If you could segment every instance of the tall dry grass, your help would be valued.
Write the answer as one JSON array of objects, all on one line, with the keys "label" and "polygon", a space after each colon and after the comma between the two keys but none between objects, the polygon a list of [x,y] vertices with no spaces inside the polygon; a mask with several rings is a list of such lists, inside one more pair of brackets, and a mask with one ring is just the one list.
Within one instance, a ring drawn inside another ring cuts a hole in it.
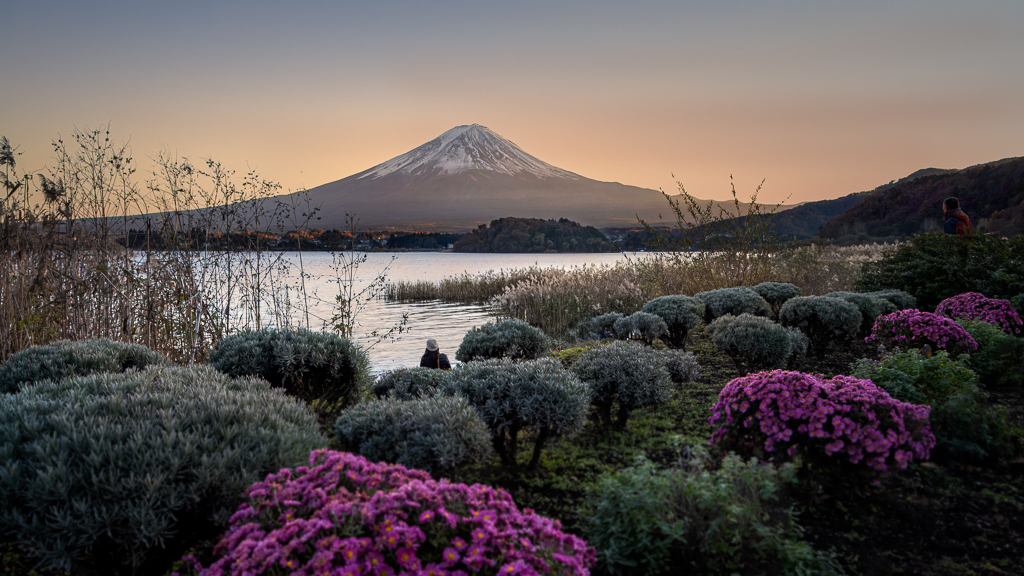
[{"label": "tall dry grass", "polygon": [[3,190],[0,194],[0,361],[27,347],[63,339],[107,338],[144,344],[180,362],[200,362],[211,345],[226,334],[243,327],[288,325],[305,306],[307,323],[309,299],[302,285],[288,293],[293,274],[279,252],[267,250],[268,236],[255,231],[280,227],[301,228],[315,212],[268,200],[280,187],[250,172],[241,177],[210,160],[198,164],[162,153],[155,158],[157,167],[141,184],[129,146],[113,142],[107,129],[74,131],[71,139],[54,141],[55,162],[45,173],[19,173],[16,148],[0,138],[0,164]]}]

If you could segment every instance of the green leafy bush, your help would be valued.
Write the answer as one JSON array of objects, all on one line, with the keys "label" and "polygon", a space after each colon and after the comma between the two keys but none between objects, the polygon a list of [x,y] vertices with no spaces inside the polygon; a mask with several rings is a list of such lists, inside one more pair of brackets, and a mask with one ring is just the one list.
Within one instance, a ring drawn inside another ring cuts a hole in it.
[{"label": "green leafy bush", "polygon": [[745,313],[757,316],[769,316],[772,311],[768,303],[756,292],[748,287],[734,287],[712,290],[696,294],[695,298],[700,300],[706,305],[704,321],[709,323],[715,319],[728,314],[738,316]]},{"label": "green leafy bush", "polygon": [[656,339],[666,337],[669,333],[668,327],[664,320],[657,315],[645,312],[637,312],[616,320],[613,326],[616,336],[621,339],[626,340],[636,336],[649,346]]},{"label": "green leafy bush", "polygon": [[587,330],[598,335],[603,338],[615,338],[614,323],[625,315],[615,312],[613,312],[597,316],[588,321],[586,325]]},{"label": "green leafy bush", "polygon": [[861,322],[857,333],[861,336],[865,336],[870,333],[876,318],[880,315],[883,308],[888,309],[895,306],[890,303],[888,307],[879,303],[889,301],[872,295],[849,292],[833,292],[825,295],[828,297],[837,298],[852,304],[857,307],[861,315]]},{"label": "green leafy bush", "polygon": [[504,465],[518,466],[518,435],[523,429],[537,432],[533,453],[527,467],[536,469],[544,443],[550,438],[578,431],[584,426],[590,395],[587,386],[555,359],[545,358],[526,362],[516,362],[509,359],[494,359],[460,365],[453,372],[448,392],[464,395],[476,409],[491,432],[493,444]]},{"label": "green leafy bush", "polygon": [[988,235],[948,236],[940,232],[916,235],[879,261],[866,263],[857,285],[859,291],[894,289],[903,290],[916,297],[918,306],[931,310],[944,299],[966,292],[980,292],[991,298],[1010,299],[1024,292],[1024,235],[1012,236],[1006,239]]},{"label": "green leafy bush", "polygon": [[970,355],[967,361],[969,367],[979,375],[981,383],[987,386],[1024,386],[1024,339],[1008,334],[995,325],[979,320],[968,320],[959,322],[978,344],[978,350]]},{"label": "green leafy bush", "polygon": [[977,377],[964,362],[953,359],[943,350],[927,358],[915,349],[883,358],[880,362],[860,361],[851,368],[856,377],[869,379],[896,399],[916,404],[926,404],[932,407],[930,420],[937,443],[932,458],[978,462],[1008,457],[1015,453],[1013,435],[1006,421],[1005,408],[986,405],[986,395],[977,387]]},{"label": "green leafy bush", "polygon": [[45,380],[59,380],[71,376],[83,376],[96,373],[120,373],[132,369],[143,369],[150,365],[169,365],[170,361],[145,346],[115,342],[108,339],[74,341],[62,340],[47,345],[28,348],[13,355],[0,367],[0,393],[14,393],[24,385]]},{"label": "green leafy bush", "polygon": [[370,460],[401,464],[407,467],[422,469],[435,474],[448,472],[465,464],[483,461],[492,455],[490,434],[476,411],[464,397],[435,394],[409,400],[405,400],[392,396],[357,405],[344,411],[335,424],[335,438],[345,450],[365,456]]},{"label": "green leafy bush", "polygon": [[313,415],[303,405],[258,379],[245,378],[233,380],[207,366],[177,367],[154,366],[138,373],[93,375],[45,382],[0,399],[0,529],[50,567],[81,573],[130,574],[159,573],[190,546],[221,531],[241,501],[246,487],[269,473],[304,462],[311,450],[324,444]]},{"label": "green leafy bush", "polygon": [[855,305],[837,298],[814,296],[793,298],[786,302],[780,310],[779,317],[782,326],[799,328],[810,340],[810,352],[821,355],[830,343],[848,341],[856,335],[862,320],[862,315]]},{"label": "green leafy bush", "polygon": [[444,388],[449,379],[449,372],[445,370],[419,367],[413,368],[403,368],[385,372],[379,375],[372,385],[371,390],[376,398],[384,398],[389,397],[401,400],[410,400],[422,397]]},{"label": "green leafy bush", "polygon": [[550,339],[540,330],[523,321],[515,319],[508,319],[493,323],[489,323],[477,328],[471,329],[465,336],[456,353],[456,358],[463,362],[496,358],[529,359],[539,358],[549,346]]},{"label": "green leafy bush", "polygon": [[775,282],[764,282],[752,287],[752,290],[762,297],[770,306],[773,315],[777,318],[782,305],[791,298],[798,297],[803,295],[802,290],[798,287],[792,284]]},{"label": "green leafy bush", "polygon": [[647,459],[640,458],[634,467],[603,476],[590,490],[580,514],[588,540],[596,548],[599,560],[612,575],[719,574],[771,575],[842,574],[833,555],[816,551],[800,538],[803,532],[792,509],[784,498],[784,486],[794,479],[794,468],[787,464],[780,468],[752,459],[747,463],[734,454],[727,454],[718,470],[712,467],[704,449],[694,445],[676,468],[658,471]]},{"label": "green leafy bush", "polygon": [[910,294],[902,290],[889,289],[891,290],[881,290],[870,292],[866,292],[867,295],[880,298],[888,302],[894,306],[896,310],[889,310],[883,313],[889,313],[901,310],[912,309],[917,309],[917,299]]},{"label": "green leafy bush", "polygon": [[[671,377],[665,366],[665,360],[660,353],[638,343],[616,342],[610,345],[586,351],[571,368],[588,385],[591,393],[590,401],[595,405],[604,424],[621,430],[625,428],[630,411],[646,406],[664,403],[670,399],[673,387]],[[614,405],[618,406],[616,420],[611,419]]]},{"label": "green leafy bush", "polygon": [[689,330],[700,324],[704,315],[705,309],[703,302],[695,298],[683,295],[671,295],[653,299],[645,304],[641,311],[659,316],[666,324],[668,333],[660,338],[666,345],[673,348],[684,348]]},{"label": "green leafy bush", "polygon": [[741,372],[747,372],[784,367],[793,353],[790,331],[767,318],[744,314],[737,316],[728,314],[715,320],[707,327],[712,336],[712,341],[716,348],[724,352],[731,357]]},{"label": "green leafy bush", "polygon": [[669,350],[661,352],[665,367],[674,383],[682,383],[696,381],[700,375],[700,367],[695,355],[691,352],[684,352],[680,350]]},{"label": "green leafy bush", "polygon": [[257,376],[268,381],[272,386],[282,388],[287,394],[306,401],[324,420],[333,421],[332,416],[342,409],[357,402],[369,378],[369,360],[363,351],[347,339],[334,334],[313,332],[305,329],[289,330],[264,328],[259,330],[246,330],[224,337],[210,353],[210,364],[222,372],[231,376]]}]

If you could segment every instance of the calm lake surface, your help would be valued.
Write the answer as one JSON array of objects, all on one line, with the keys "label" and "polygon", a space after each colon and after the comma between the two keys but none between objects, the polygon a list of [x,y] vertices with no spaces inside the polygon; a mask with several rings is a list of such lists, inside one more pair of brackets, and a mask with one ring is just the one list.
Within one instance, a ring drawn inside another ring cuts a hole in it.
[{"label": "calm lake surface", "polygon": [[[394,303],[375,298],[366,302],[356,318],[355,339],[368,351],[374,372],[418,365],[427,338],[437,338],[443,352],[455,363],[454,355],[464,335],[472,328],[494,320],[483,305],[458,305],[439,302]],[[443,252],[415,252],[411,253],[368,253],[366,262],[359,265],[355,281],[356,293],[373,281],[386,268],[387,281],[435,281],[468,273],[473,274],[538,266],[544,268],[568,268],[586,265],[614,264],[626,258],[622,253],[602,254],[474,254]],[[332,254],[323,252],[302,252],[301,258],[306,277],[306,291],[309,296],[309,329],[323,330],[335,312],[334,303],[339,287]],[[406,331],[393,340],[378,341],[372,331],[385,331],[399,322],[406,312],[409,316]],[[297,326],[307,326],[306,310],[296,307],[290,316]],[[298,271],[299,253],[286,253],[285,257]],[[293,294],[299,293],[299,278],[297,272],[289,290]]]}]

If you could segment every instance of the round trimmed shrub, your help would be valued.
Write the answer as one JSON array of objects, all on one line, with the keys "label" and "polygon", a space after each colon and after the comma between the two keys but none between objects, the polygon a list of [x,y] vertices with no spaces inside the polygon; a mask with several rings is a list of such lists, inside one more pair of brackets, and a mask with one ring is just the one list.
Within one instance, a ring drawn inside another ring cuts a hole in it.
[{"label": "round trimmed shrub", "polygon": [[971,354],[967,362],[971,369],[978,374],[982,384],[989,386],[1024,386],[1024,338],[1015,337],[1005,332],[995,325],[981,320],[961,320],[960,323],[978,344],[978,349]]},{"label": "round trimmed shrub", "polygon": [[791,298],[783,305],[779,314],[780,323],[784,326],[798,328],[810,339],[810,352],[821,355],[830,343],[848,341],[855,336],[862,320],[862,315],[856,306],[841,299],[817,296]]},{"label": "round trimmed shrub", "polygon": [[515,362],[509,359],[495,359],[461,365],[452,372],[449,393],[463,394],[476,409],[491,432],[495,449],[504,465],[518,466],[518,433],[524,429],[536,431],[537,435],[528,468],[536,468],[544,444],[548,438],[571,433],[582,429],[585,423],[590,396],[587,386],[555,359],[546,358],[525,362]]},{"label": "round trimmed shrub", "polygon": [[683,295],[671,295],[653,299],[645,304],[641,311],[659,316],[666,324],[668,331],[666,335],[661,336],[662,341],[668,346],[674,348],[684,348],[689,330],[701,323],[705,312],[705,306],[702,301],[695,298]]},{"label": "round trimmed shrub", "polygon": [[356,405],[342,413],[335,424],[335,438],[343,448],[366,457],[372,461],[385,461],[437,473],[447,472],[465,464],[483,461],[492,455],[490,435],[477,412],[462,396],[431,395],[404,401],[394,396]]},{"label": "round trimmed shrub", "polygon": [[854,365],[853,374],[859,378],[867,378],[898,400],[932,406],[930,419],[937,441],[934,456],[938,459],[951,459],[959,461],[984,462],[1012,456],[1014,452],[1013,443],[1010,437],[1005,408],[988,406],[986,396],[977,386],[978,376],[962,362],[952,359],[946,351],[940,351],[931,356],[925,356],[915,349],[883,358],[880,362],[861,361]]},{"label": "round trimmed shrub", "polygon": [[671,379],[674,383],[682,383],[695,381],[700,377],[700,367],[696,358],[692,352],[684,352],[680,350],[668,350],[661,352],[665,367],[668,372]]},{"label": "round trimmed shrub", "polygon": [[449,374],[447,370],[419,367],[413,368],[404,368],[388,371],[380,374],[371,386],[371,390],[376,398],[385,398],[389,397],[401,400],[410,400],[433,394],[434,392],[444,388],[449,379]]},{"label": "round trimmed shrub", "polygon": [[216,549],[217,558],[206,568],[192,557],[186,557],[197,576],[217,576],[225,574],[334,574],[348,576],[386,574],[549,574],[553,576],[585,576],[595,560],[595,553],[583,539],[562,532],[559,522],[535,515],[530,509],[520,511],[506,491],[479,484],[469,485],[433,480],[427,473],[398,465],[374,464],[359,456],[321,449],[311,454],[308,467],[280,471],[253,485]]},{"label": "round trimmed shrub", "polygon": [[220,532],[241,501],[245,487],[269,473],[302,462],[313,449],[327,442],[319,435],[316,419],[302,404],[255,378],[232,379],[206,366],[184,367],[152,366],[143,371],[124,374],[100,374],[44,382],[0,399],[0,528],[51,568],[79,573],[130,574],[160,573],[189,547]]},{"label": "round trimmed shrub", "polygon": [[1023,322],[1008,300],[994,299],[988,298],[977,292],[960,294],[942,301],[936,309],[936,313],[953,319],[980,320],[993,324],[1009,334],[1021,334]]},{"label": "round trimmed shrub", "polygon": [[926,460],[936,442],[929,423],[929,407],[900,402],[870,381],[840,375],[830,379],[792,371],[778,370],[753,374],[731,380],[720,393],[709,423],[719,425],[711,440],[744,456],[759,456],[784,461],[800,453],[804,457],[840,464],[843,456],[848,463],[882,473],[892,467],[903,469],[915,458]]},{"label": "round trimmed shrub", "polygon": [[880,317],[876,320],[871,335],[864,339],[868,342],[879,341],[884,344],[890,344],[902,349],[915,348],[919,349],[926,345],[935,350],[946,350],[955,356],[962,353],[970,353],[977,349],[978,345],[967,331],[960,325],[951,319],[931,313],[912,309],[900,311]]},{"label": "round trimmed shrub", "polygon": [[649,345],[656,339],[666,337],[669,332],[668,326],[662,318],[654,314],[643,312],[637,312],[616,320],[613,326],[616,336],[621,339],[626,340],[637,335],[643,342]]},{"label": "round trimmed shrub", "polygon": [[614,326],[616,321],[623,317],[623,314],[614,312],[597,316],[587,321],[586,327],[588,331],[596,334],[603,338],[616,338]]},{"label": "round trimmed shrub", "polygon": [[209,363],[221,372],[231,376],[257,376],[284,390],[287,394],[307,402],[326,423],[334,422],[332,416],[342,409],[357,402],[369,378],[369,360],[365,353],[348,339],[329,333],[313,332],[305,329],[289,330],[265,328],[258,330],[244,330],[223,338],[210,353]]},{"label": "round trimmed shrub", "polygon": [[[667,402],[671,397],[673,387],[671,378],[665,367],[664,359],[658,352],[637,343],[617,342],[607,346],[587,350],[571,368],[588,385],[591,393],[590,402],[596,407],[604,424],[621,430],[625,428],[630,411],[647,406]],[[618,406],[616,419],[612,420],[612,410],[614,405]]]},{"label": "round trimmed shrub", "polygon": [[785,366],[793,351],[790,334],[787,329],[769,319],[748,314],[738,316],[726,315],[714,320],[707,328],[712,336],[712,341],[716,348],[726,353],[736,364],[738,369],[742,372]]},{"label": "round trimmed shrub", "polygon": [[917,299],[912,295],[905,291],[892,289],[893,290],[883,290],[868,292],[864,294],[881,298],[891,303],[899,310],[913,309],[917,307]]},{"label": "round trimmed shrub", "polygon": [[752,290],[762,297],[766,301],[770,307],[773,315],[777,318],[780,310],[783,304],[790,299],[802,296],[802,290],[798,287],[790,283],[768,282],[764,282],[752,287]]},{"label": "round trimmed shrub", "polygon": [[60,340],[47,345],[30,347],[13,355],[0,366],[0,393],[15,393],[23,386],[45,380],[59,380],[72,376],[84,376],[97,373],[120,373],[132,369],[143,369],[150,365],[171,365],[170,361],[154,351],[144,346],[117,342],[106,339],[79,341]]},{"label": "round trimmed shrub", "polygon": [[507,319],[494,323],[488,323],[480,327],[471,329],[465,336],[456,353],[456,359],[462,362],[499,358],[525,359],[529,360],[539,358],[549,346],[549,338],[545,333],[521,320]]},{"label": "round trimmed shrub", "polygon": [[790,365],[798,358],[806,355],[809,349],[810,341],[808,337],[798,328],[792,327],[785,327],[786,330],[790,337],[791,350]]},{"label": "round trimmed shrub", "polygon": [[864,294],[849,292],[833,292],[825,295],[827,297],[837,298],[850,303],[856,306],[861,315],[861,320],[858,331],[858,335],[865,336],[870,332],[874,324],[876,318],[882,313],[882,309],[879,305],[880,301],[889,302],[881,298]]},{"label": "round trimmed shrub", "polygon": [[734,287],[712,290],[696,294],[695,297],[706,304],[704,322],[709,323],[715,319],[728,314],[738,316],[745,313],[757,316],[771,316],[771,307],[758,293],[748,287]]}]

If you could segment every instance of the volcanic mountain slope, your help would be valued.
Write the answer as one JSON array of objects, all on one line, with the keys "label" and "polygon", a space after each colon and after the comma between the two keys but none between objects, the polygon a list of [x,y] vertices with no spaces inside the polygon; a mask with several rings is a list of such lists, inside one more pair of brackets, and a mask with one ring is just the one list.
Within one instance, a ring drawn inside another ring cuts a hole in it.
[{"label": "volcanic mountain slope", "polygon": [[670,215],[668,204],[659,191],[616,183],[596,181],[554,166],[538,159],[484,126],[475,124],[456,127],[413,150],[352,176],[308,190],[313,205],[320,205],[318,226],[325,228],[345,228],[345,213],[356,214],[362,229],[397,227],[425,230],[462,230],[503,217],[554,219],[565,218],[585,224],[600,227],[635,225],[637,215],[652,223]]}]

